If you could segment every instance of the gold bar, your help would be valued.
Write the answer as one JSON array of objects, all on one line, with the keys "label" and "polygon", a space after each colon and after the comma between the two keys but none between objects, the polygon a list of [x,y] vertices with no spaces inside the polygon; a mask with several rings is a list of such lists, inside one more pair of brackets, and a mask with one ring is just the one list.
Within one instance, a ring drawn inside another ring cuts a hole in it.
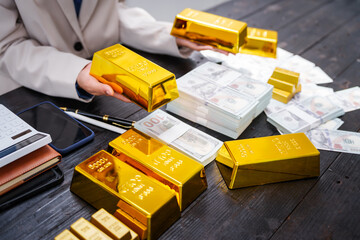
[{"label": "gold bar", "polygon": [[136,222],[136,219],[142,219],[145,230],[144,236],[149,239],[158,237],[180,217],[180,210],[174,192],[144,175],[144,174],[115,157],[107,152],[102,150],[78,165],[75,168],[70,190],[89,203],[97,209],[103,208],[113,214],[119,207]]},{"label": "gold bar", "polygon": [[222,156],[216,158],[217,165],[229,189],[260,185],[272,183],[300,179],[320,176],[320,154],[303,132],[294,134],[290,134],[266,137],[229,141],[224,143],[226,149],[228,153],[222,153]]},{"label": "gold bar", "polygon": [[179,95],[174,74],[119,44],[117,44],[94,53],[90,74],[96,78],[101,82],[108,84],[116,91],[123,94],[135,103],[149,112],[150,112],[164,105],[178,97]]},{"label": "gold bar", "polygon": [[168,188],[172,189],[176,194],[181,211],[191,204],[207,187],[207,182],[203,165],[181,153],[153,138],[135,129],[130,129],[117,138],[110,142],[108,151],[118,158],[144,173],[149,177],[156,180]]},{"label": "gold bar", "polygon": [[240,53],[255,55],[259,56],[266,57],[276,58],[276,54],[278,38],[278,35],[276,31],[274,31],[263,29],[247,27],[247,31],[246,44],[242,45],[240,49]]},{"label": "gold bar", "polygon": [[131,240],[131,237],[130,230],[126,225],[121,222],[115,217],[104,209],[102,208],[92,215],[90,222],[93,224],[102,231],[113,239],[116,240]]},{"label": "gold bar", "polygon": [[238,53],[240,46],[244,44],[247,32],[247,23],[228,18],[188,8],[183,10],[183,11],[176,15],[171,32],[172,35],[178,37],[186,39],[198,43],[212,46],[233,53]]},{"label": "gold bar", "polygon": [[285,91],[291,93],[295,93],[296,89],[294,84],[279,80],[274,78],[270,78],[268,81],[268,84],[270,84],[274,86],[274,88]]},{"label": "gold bar", "polygon": [[299,73],[288,70],[282,68],[276,67],[271,77],[272,78],[276,79],[290,83],[294,84],[295,86],[296,87],[297,87],[299,83],[299,79],[300,75]]},{"label": "gold bar", "polygon": [[273,88],[272,97],[273,99],[277,100],[286,104],[290,101],[294,94],[292,93],[277,89],[278,88]]},{"label": "gold bar", "polygon": [[79,239],[84,240],[90,240],[94,239],[101,240],[112,240],[112,239],[84,218],[79,218],[76,222],[72,224],[70,228],[73,234],[77,236]]},{"label": "gold bar", "polygon": [[79,238],[78,238],[72,233],[67,229],[66,229],[63,231],[54,238],[54,240],[79,240]]}]

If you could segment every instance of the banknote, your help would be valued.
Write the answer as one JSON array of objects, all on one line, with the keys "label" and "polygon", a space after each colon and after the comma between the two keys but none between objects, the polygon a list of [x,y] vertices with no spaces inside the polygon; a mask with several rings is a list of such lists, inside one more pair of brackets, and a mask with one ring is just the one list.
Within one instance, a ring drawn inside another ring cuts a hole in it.
[{"label": "banknote", "polygon": [[333,96],[332,94],[331,100],[333,103],[344,109],[345,112],[349,112],[355,110],[360,109],[360,87],[356,86],[356,87],[349,88],[344,90],[336,91]]},{"label": "banknote", "polygon": [[300,82],[304,84],[307,83],[321,84],[325,83],[329,83],[333,82],[332,78],[329,77],[320,67],[316,66],[308,71],[301,72],[300,78]]},{"label": "banknote", "polygon": [[290,111],[289,112],[290,108],[286,108],[268,116],[268,121],[281,131],[285,133],[295,133],[310,130],[312,125],[316,120],[313,120],[313,118],[308,118],[308,116],[304,117],[300,115],[296,115],[297,111]]},{"label": "banknote", "polygon": [[281,63],[279,67],[282,68],[300,73],[301,74],[305,72],[307,72],[311,70],[315,67],[315,64],[312,62],[298,55],[294,55],[282,63]]},{"label": "banknote", "polygon": [[315,84],[311,83],[309,84],[302,84],[302,87],[301,92],[300,92],[296,94],[295,95],[292,100],[295,101],[299,102],[303,101],[308,98],[315,96],[326,96],[330,95],[334,93],[334,91],[332,88],[320,86],[319,86]]},{"label": "banknote", "polygon": [[321,129],[336,130],[345,122],[339,118],[335,118],[333,119],[328,121],[320,125],[316,128],[314,129]]},{"label": "banknote", "polygon": [[163,142],[201,163],[205,166],[214,159],[217,152],[219,150],[223,143],[219,140],[187,124],[165,112],[160,109],[158,109],[139,121],[136,122],[134,127],[150,136]]},{"label": "banknote", "polygon": [[278,112],[283,109],[284,109],[288,106],[294,103],[290,102],[287,104],[285,104],[281,102],[274,99],[271,99],[269,103],[266,107],[264,111],[267,116],[271,115],[273,113]]},{"label": "banknote", "polygon": [[323,118],[323,122],[327,121],[333,118],[343,115],[344,113],[343,109],[340,107],[331,102],[329,98],[325,97],[317,96],[313,96],[313,97],[305,99],[306,100],[302,101],[298,104],[301,109],[302,109],[309,114],[312,115],[317,118]]},{"label": "banknote", "polygon": [[313,130],[306,132],[306,134],[315,147],[319,149],[332,151],[343,152],[347,153],[360,154],[360,133],[347,131],[337,130],[313,129]]},{"label": "banknote", "polygon": [[238,78],[237,78],[228,85],[231,88],[235,90],[254,97],[257,99],[259,99],[265,95],[268,94],[272,94],[271,92],[273,87],[272,85],[259,81],[255,80],[245,77],[240,77]]}]

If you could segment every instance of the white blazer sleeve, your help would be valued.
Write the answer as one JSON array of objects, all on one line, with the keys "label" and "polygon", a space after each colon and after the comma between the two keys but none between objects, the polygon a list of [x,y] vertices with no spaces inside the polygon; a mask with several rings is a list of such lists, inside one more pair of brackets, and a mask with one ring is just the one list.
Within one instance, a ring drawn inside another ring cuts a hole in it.
[{"label": "white blazer sleeve", "polygon": [[165,54],[185,58],[189,56],[192,52],[190,49],[180,51],[179,50],[174,37],[170,34],[172,26],[172,23],[168,22],[157,21],[148,13],[144,9],[138,8],[128,8],[123,3],[119,3],[118,11],[120,22],[120,41],[126,45],[152,53]]},{"label": "white blazer sleeve", "polygon": [[69,53],[61,52],[54,48],[49,46],[40,46],[37,41],[30,39],[24,27],[19,18],[17,10],[13,0],[4,0],[0,5],[0,70],[3,75],[7,76],[16,81],[21,85],[41,92],[48,95],[66,97],[81,100],[78,96],[76,91],[75,84],[77,76],[80,71],[89,61]]}]

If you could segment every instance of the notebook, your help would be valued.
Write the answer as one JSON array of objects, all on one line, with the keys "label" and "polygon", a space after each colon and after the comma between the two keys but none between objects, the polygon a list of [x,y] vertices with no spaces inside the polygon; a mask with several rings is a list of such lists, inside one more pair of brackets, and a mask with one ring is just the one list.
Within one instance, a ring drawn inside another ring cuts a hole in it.
[{"label": "notebook", "polygon": [[31,179],[41,173],[53,167],[59,163],[61,159],[61,155],[56,151],[48,145],[44,146],[24,156],[1,168],[0,169],[0,196],[5,193],[14,188]]},{"label": "notebook", "polygon": [[0,104],[0,168],[37,149],[46,145],[50,143],[52,140],[50,135],[46,133],[40,132],[35,129],[7,108],[4,105]]}]

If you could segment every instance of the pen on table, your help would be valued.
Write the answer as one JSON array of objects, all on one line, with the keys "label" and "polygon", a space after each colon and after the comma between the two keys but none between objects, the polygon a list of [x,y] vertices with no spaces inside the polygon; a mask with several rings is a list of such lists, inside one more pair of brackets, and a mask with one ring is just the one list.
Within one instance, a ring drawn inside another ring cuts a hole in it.
[{"label": "pen on table", "polygon": [[108,115],[103,115],[103,116],[90,113],[86,112],[76,109],[69,108],[65,107],[60,107],[63,111],[72,112],[81,115],[100,121],[110,124],[115,126],[124,128],[129,129],[135,124],[135,121],[128,120],[126,119],[111,117]]},{"label": "pen on table", "polygon": [[126,132],[126,130],[100,121],[94,119],[81,115],[74,112],[67,111],[63,111],[65,112],[69,115],[74,118],[88,123],[111,131],[122,134],[122,133]]}]

